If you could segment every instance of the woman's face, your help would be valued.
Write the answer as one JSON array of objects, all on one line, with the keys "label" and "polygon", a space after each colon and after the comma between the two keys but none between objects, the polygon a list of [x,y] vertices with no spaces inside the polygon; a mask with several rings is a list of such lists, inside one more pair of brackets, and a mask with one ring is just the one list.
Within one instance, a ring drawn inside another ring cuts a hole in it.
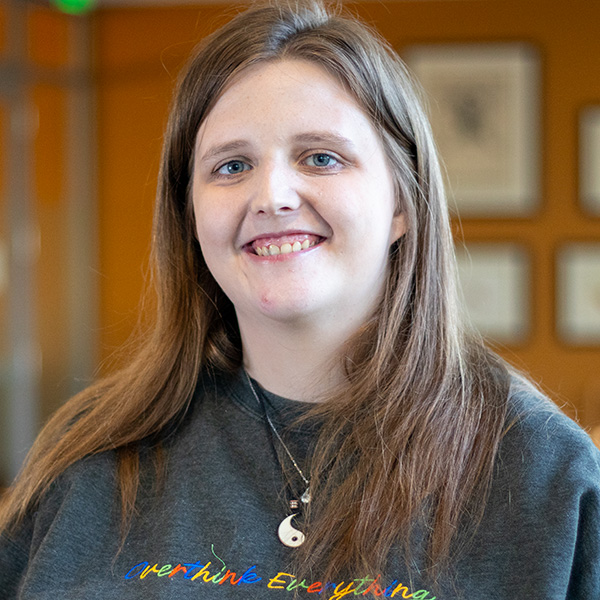
[{"label": "woman's face", "polygon": [[193,204],[198,238],[207,267],[235,307],[240,327],[264,324],[266,318],[296,326],[342,325],[359,327],[372,314],[383,291],[390,245],[406,231],[403,215],[396,215],[393,178],[379,137],[367,116],[340,84],[321,67],[300,60],[283,60],[251,67],[227,88],[200,128],[197,136],[193,178]]}]

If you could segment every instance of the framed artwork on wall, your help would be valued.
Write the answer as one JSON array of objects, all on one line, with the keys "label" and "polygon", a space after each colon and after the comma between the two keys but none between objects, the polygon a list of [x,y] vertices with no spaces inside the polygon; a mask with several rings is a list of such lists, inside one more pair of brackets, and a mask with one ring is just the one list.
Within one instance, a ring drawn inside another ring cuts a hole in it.
[{"label": "framed artwork on wall", "polygon": [[581,112],[580,121],[579,154],[580,178],[580,201],[587,213],[600,217],[600,106],[587,107]]},{"label": "framed artwork on wall", "polygon": [[466,310],[473,325],[486,337],[499,342],[516,345],[525,342],[529,332],[530,310],[530,263],[528,253],[523,247],[513,243],[468,243],[465,247],[457,248],[459,279]]},{"label": "framed artwork on wall", "polygon": [[537,207],[539,192],[539,61],[536,53],[530,46],[520,43],[493,43],[412,46],[403,53],[406,62],[424,88],[433,130],[447,175],[450,201],[461,217],[522,217],[534,213]]},{"label": "framed artwork on wall", "polygon": [[569,344],[584,346],[595,345],[600,345],[600,243],[573,243],[567,244],[559,250],[557,257],[557,324],[558,332],[562,340]]}]

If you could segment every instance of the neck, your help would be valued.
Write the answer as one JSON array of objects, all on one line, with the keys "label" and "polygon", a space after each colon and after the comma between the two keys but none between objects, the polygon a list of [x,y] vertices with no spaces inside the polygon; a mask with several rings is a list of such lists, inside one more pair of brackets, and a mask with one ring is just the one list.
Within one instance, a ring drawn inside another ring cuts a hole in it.
[{"label": "neck", "polygon": [[319,402],[334,388],[340,383],[343,377],[341,354],[344,344],[353,331],[340,330],[338,322],[335,328],[320,327],[292,326],[275,322],[257,326],[239,319],[243,348],[244,366],[247,371],[262,387],[270,392],[290,399],[308,402]]}]

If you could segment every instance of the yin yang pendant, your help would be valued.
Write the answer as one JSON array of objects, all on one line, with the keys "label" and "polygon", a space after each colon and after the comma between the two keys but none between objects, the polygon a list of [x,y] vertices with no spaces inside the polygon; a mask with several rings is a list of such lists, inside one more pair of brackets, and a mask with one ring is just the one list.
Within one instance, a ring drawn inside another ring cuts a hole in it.
[{"label": "yin yang pendant", "polygon": [[289,547],[299,547],[305,540],[305,535],[300,531],[294,528],[291,522],[293,518],[298,513],[293,513],[281,522],[278,529],[278,537],[283,544]]}]

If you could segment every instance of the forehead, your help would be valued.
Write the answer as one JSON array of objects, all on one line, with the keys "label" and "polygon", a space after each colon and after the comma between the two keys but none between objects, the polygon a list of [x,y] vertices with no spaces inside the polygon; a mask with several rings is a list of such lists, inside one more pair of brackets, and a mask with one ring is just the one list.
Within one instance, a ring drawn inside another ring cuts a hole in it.
[{"label": "forehead", "polygon": [[[199,129],[197,146],[210,138],[245,132],[256,134],[263,130],[274,134],[305,129],[346,130],[356,136],[375,134],[371,120],[343,84],[322,67],[309,61],[286,59],[263,63],[247,68],[228,84]],[[340,130],[339,135],[346,135]]]}]

